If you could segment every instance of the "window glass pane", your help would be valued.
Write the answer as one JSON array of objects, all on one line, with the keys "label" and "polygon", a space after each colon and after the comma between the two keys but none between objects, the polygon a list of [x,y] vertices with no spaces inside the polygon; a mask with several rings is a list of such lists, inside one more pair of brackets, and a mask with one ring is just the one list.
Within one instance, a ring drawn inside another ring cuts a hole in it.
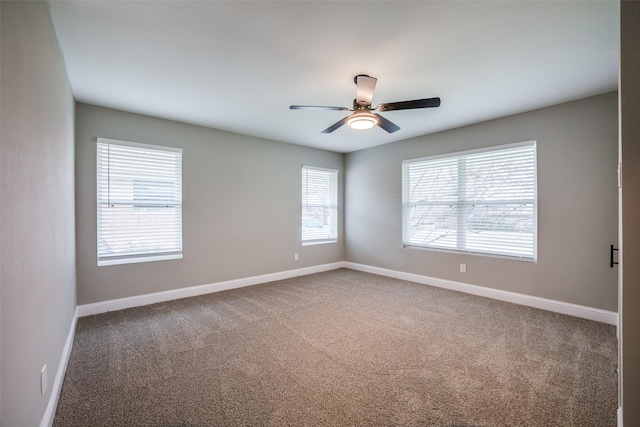
[{"label": "window glass pane", "polygon": [[408,242],[420,246],[427,246],[451,249],[456,249],[457,233],[455,222],[457,206],[453,205],[415,205],[410,207],[405,211],[409,214],[408,235],[404,243]]},{"label": "window glass pane", "polygon": [[482,153],[468,156],[465,160],[464,178],[466,185],[466,195],[468,200],[497,200],[530,199],[534,198],[534,189],[533,180],[535,176],[534,169],[535,163],[534,152],[525,147],[497,152]]},{"label": "window glass pane", "polygon": [[443,159],[441,160],[428,161],[421,164],[414,164],[408,172],[407,181],[409,191],[407,195],[407,201],[410,203],[419,203],[439,201],[455,201],[457,197],[458,184],[457,163],[456,159]]}]

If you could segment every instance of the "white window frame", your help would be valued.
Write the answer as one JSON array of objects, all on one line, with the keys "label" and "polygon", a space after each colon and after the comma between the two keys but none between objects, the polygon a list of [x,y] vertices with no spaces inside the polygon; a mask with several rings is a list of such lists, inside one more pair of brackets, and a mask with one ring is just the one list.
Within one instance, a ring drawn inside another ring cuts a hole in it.
[{"label": "white window frame", "polygon": [[[162,146],[103,138],[97,138],[96,152],[97,250],[97,265],[101,266],[178,259],[183,258],[182,247],[182,148]],[[149,156],[148,160],[140,157],[145,155]]]},{"label": "white window frame", "polygon": [[[537,262],[537,159],[536,140],[407,160],[402,162],[402,186],[403,190],[402,221],[403,243],[405,247],[414,247],[436,250],[493,256]],[[465,162],[469,161],[476,162],[483,158],[493,157],[496,161],[502,156],[511,156],[518,152],[522,153],[521,164],[517,170],[526,175],[517,186],[506,187],[490,192],[498,186],[490,183],[505,182],[496,178],[487,178],[487,197],[467,201],[467,190],[475,181],[467,176]],[[507,210],[507,206],[513,207],[512,214],[499,217],[508,230],[496,228],[497,224],[491,222],[491,212],[500,209]],[[448,185],[432,186],[438,180],[447,181]],[[490,214],[482,217],[483,209]],[[479,215],[470,214],[479,210]]]},{"label": "white window frame", "polygon": [[[338,242],[338,224],[339,220],[338,201],[338,195],[339,187],[338,182],[339,170],[333,169],[303,165],[301,172],[301,195],[302,199],[301,214],[301,239],[302,245],[309,245]],[[325,180],[326,188],[322,189],[323,194],[314,194],[313,190],[309,185],[309,178],[313,174],[317,180]]]}]

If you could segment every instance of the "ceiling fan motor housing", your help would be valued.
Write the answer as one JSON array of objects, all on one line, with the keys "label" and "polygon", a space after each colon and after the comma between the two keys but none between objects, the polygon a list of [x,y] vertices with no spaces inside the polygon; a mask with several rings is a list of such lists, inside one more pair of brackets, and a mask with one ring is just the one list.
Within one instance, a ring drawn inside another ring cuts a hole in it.
[{"label": "ceiling fan motor housing", "polygon": [[354,83],[357,85],[358,82],[357,81],[358,77],[370,77],[369,75],[365,74],[359,74],[355,76],[354,77]]},{"label": "ceiling fan motor housing", "polygon": [[354,111],[365,110],[371,110],[371,104],[367,104],[366,102],[358,102],[357,99],[354,99],[353,102],[353,109]]}]

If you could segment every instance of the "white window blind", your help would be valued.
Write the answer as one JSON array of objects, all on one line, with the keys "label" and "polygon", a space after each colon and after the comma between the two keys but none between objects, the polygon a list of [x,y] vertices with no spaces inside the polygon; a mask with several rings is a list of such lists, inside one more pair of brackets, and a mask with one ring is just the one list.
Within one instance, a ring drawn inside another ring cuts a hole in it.
[{"label": "white window blind", "polygon": [[182,258],[182,149],[98,138],[97,149],[97,215],[98,265],[106,265],[167,259]]},{"label": "white window blind", "polygon": [[302,166],[302,173],[302,243],[319,243],[336,241],[338,234],[338,170]]},{"label": "white window blind", "polygon": [[507,256],[535,260],[537,240],[536,147],[535,141],[531,141],[486,149],[403,161],[403,241],[405,245],[439,249]]}]

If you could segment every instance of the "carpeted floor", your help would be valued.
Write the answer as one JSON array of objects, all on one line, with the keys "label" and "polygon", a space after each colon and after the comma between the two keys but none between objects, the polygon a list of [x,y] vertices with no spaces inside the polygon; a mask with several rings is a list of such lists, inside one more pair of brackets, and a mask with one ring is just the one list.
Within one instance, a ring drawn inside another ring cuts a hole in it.
[{"label": "carpeted floor", "polygon": [[617,401],[617,342],[613,326],[488,299],[344,269],[80,319],[53,426],[57,426],[417,426],[472,427],[485,426],[615,426]]}]

